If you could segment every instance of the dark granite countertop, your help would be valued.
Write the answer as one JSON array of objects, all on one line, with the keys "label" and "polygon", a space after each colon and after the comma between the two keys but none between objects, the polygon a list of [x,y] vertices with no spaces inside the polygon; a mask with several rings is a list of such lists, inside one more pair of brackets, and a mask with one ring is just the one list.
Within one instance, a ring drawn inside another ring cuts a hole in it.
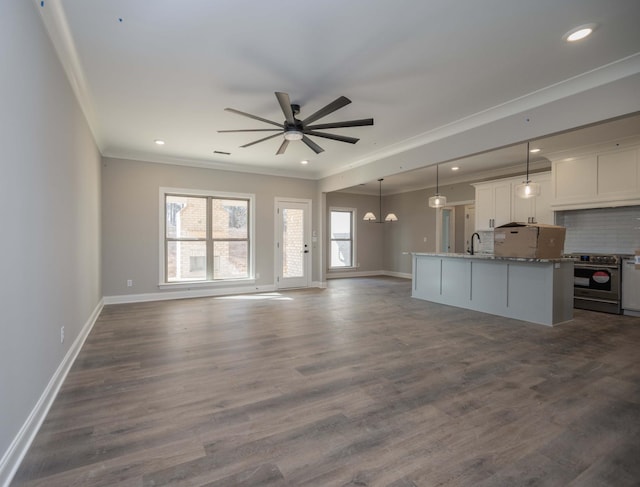
[{"label": "dark granite countertop", "polygon": [[438,253],[416,252],[412,252],[412,255],[421,256],[434,257],[457,258],[468,259],[491,260],[525,262],[539,262],[543,263],[566,262],[571,262],[574,260],[570,258],[557,258],[545,259],[535,258],[513,257],[503,257],[495,256],[492,254],[481,254],[481,253],[472,255],[465,253]]}]

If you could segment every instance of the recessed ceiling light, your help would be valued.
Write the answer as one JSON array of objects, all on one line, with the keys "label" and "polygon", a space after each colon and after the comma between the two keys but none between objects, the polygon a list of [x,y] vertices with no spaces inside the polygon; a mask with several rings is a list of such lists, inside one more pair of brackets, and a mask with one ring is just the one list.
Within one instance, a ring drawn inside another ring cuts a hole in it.
[{"label": "recessed ceiling light", "polygon": [[541,151],[541,149],[537,148],[533,148],[535,149],[531,149],[530,152],[531,153],[537,153]]},{"label": "recessed ceiling light", "polygon": [[160,139],[157,139],[154,141],[156,145],[165,145],[165,141]]},{"label": "recessed ceiling light", "polygon": [[596,28],[596,24],[586,24],[575,28],[566,33],[563,37],[564,40],[568,42],[575,42],[583,39],[590,35]]},{"label": "recessed ceiling light", "polygon": [[461,168],[457,167],[459,166],[455,166],[450,169],[453,171],[457,171]]},{"label": "recessed ceiling light", "polygon": [[310,162],[307,160],[302,160],[301,159],[300,164],[305,165],[306,165]]}]

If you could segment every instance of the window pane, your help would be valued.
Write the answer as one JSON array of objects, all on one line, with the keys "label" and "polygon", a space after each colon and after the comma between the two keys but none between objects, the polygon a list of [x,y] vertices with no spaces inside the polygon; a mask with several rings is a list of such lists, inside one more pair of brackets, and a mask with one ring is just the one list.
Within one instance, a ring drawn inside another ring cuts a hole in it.
[{"label": "window pane", "polygon": [[331,241],[331,267],[352,267],[352,255],[351,251],[352,247],[351,241],[345,240],[347,241]]},{"label": "window pane", "polygon": [[248,276],[249,261],[248,258],[248,241],[238,241],[226,242],[216,241],[214,244],[214,279],[244,278]]},{"label": "window pane", "polygon": [[212,227],[212,237],[215,239],[240,238],[244,239],[248,237],[248,200],[242,200],[212,199],[212,204]]},{"label": "window pane", "polygon": [[351,239],[351,227],[352,213],[343,211],[331,211],[331,231],[332,233],[331,238]]},{"label": "window pane", "polygon": [[179,196],[168,196],[166,198],[166,236],[169,238],[206,238],[206,198]]},{"label": "window pane", "polygon": [[205,242],[198,241],[198,242],[173,241],[167,243],[167,282],[174,282],[200,280],[206,280],[206,246]]}]

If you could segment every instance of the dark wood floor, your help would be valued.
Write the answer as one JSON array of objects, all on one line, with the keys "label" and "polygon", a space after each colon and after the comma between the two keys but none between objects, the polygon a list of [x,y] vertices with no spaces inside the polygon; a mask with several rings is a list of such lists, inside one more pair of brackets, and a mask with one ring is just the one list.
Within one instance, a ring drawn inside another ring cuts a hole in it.
[{"label": "dark wood floor", "polygon": [[640,486],[640,319],[576,310],[574,322],[551,328],[410,299],[410,281],[390,277],[330,281],[328,290],[311,289],[264,295],[106,306],[89,337],[12,485],[17,486],[385,486]]}]

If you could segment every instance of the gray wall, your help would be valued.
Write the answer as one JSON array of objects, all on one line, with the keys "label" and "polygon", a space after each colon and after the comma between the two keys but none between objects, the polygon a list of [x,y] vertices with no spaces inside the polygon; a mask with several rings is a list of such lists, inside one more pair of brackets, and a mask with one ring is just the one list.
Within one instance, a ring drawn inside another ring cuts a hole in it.
[{"label": "gray wall", "polygon": [[[434,187],[405,193],[383,196],[382,201],[383,213],[394,212],[399,220],[393,223],[375,224],[362,221],[364,214],[372,209],[379,219],[379,196],[373,196],[334,192],[325,194],[327,203],[325,220],[327,224],[325,234],[329,240],[328,215],[331,206],[356,208],[358,213],[357,232],[357,258],[361,266],[353,272],[384,271],[405,274],[411,274],[411,259],[407,252],[434,252],[436,248],[436,210],[428,207],[428,198],[436,193]],[[439,188],[441,193],[446,196],[451,203],[475,200],[475,190],[468,182]],[[459,211],[456,215],[456,227],[459,228],[459,218],[464,232],[464,211]]]},{"label": "gray wall", "polygon": [[[385,244],[385,270],[398,273],[411,274],[411,259],[407,252],[436,252],[436,210],[428,206],[428,198],[436,193],[434,188],[420,190],[392,195],[384,198],[385,207],[397,214],[399,220],[386,235]],[[440,187],[440,193],[446,196],[448,201],[452,203],[471,200],[475,199],[475,190],[468,182],[455,185]],[[457,214],[456,218],[463,218],[464,214]]]},{"label": "gray wall", "polygon": [[[90,132],[54,50],[49,41],[34,2],[20,1],[0,1],[0,106],[0,146],[3,152],[0,191],[3,203],[2,218],[3,237],[0,241],[3,275],[0,295],[2,311],[0,350],[0,458],[6,453],[81,330],[101,302],[100,249],[100,158]],[[60,326],[65,326],[65,343],[60,342]]]},{"label": "gray wall", "polygon": [[[159,187],[167,187],[230,192],[251,193],[256,195],[256,271],[260,276],[255,285],[272,285],[274,281],[274,244],[275,221],[274,206],[276,197],[286,197],[312,200],[312,230],[319,231],[317,206],[319,205],[315,181],[297,179],[146,162],[104,158],[102,174],[103,266],[103,291],[105,296],[130,295],[159,292],[159,228],[160,222]],[[314,281],[319,280],[318,264],[314,264],[312,275]],[[314,249],[313,260],[318,262],[320,249]],[[125,286],[128,279],[133,280],[133,288]]]},{"label": "gray wall", "polygon": [[326,272],[330,263],[329,255],[330,229],[329,212],[332,207],[354,208],[357,210],[356,221],[356,264],[360,265],[356,268],[351,270],[340,270],[335,272],[368,272],[384,270],[384,236],[391,224],[381,224],[366,222],[362,219],[367,211],[373,211],[379,219],[379,197],[335,192],[326,194],[326,213],[324,221],[326,222],[325,233],[326,238],[325,247],[327,257],[324,262]]}]

